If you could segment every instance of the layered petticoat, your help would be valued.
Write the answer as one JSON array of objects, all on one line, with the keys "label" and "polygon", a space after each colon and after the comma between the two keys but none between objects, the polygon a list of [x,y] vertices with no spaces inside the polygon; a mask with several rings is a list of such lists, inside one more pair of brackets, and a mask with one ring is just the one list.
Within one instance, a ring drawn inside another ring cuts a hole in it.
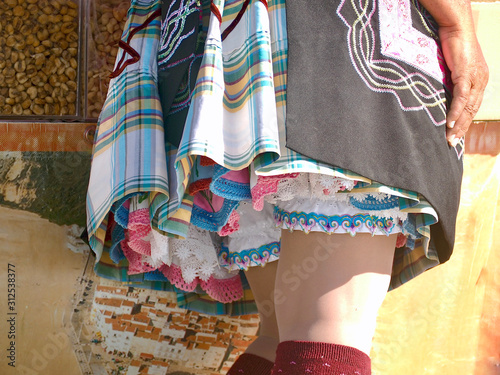
[{"label": "layered petticoat", "polygon": [[[360,232],[375,235],[399,233],[391,286],[396,287],[439,263],[437,254],[429,248],[430,226],[438,221],[437,213],[424,197],[417,193],[383,185],[352,172],[307,158],[286,147],[287,28],[284,0],[258,1],[203,1],[177,0],[164,2],[162,23],[159,0],[133,0],[131,6],[108,96],[99,120],[87,200],[89,242],[97,256],[96,270],[98,274],[135,285],[177,291],[181,305],[208,312],[239,314],[254,311],[242,270],[279,259],[281,229],[355,235]],[[138,62],[126,60],[128,54],[141,56]]]}]

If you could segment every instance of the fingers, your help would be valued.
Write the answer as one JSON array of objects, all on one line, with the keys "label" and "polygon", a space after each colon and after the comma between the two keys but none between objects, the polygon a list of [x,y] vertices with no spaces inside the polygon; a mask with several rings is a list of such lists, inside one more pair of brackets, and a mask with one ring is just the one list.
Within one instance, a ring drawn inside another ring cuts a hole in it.
[{"label": "fingers", "polygon": [[447,117],[447,128],[446,137],[450,145],[454,147],[458,144],[459,140],[464,136],[478,111],[482,102],[485,88],[488,80],[488,69],[486,65],[479,66],[474,74],[470,75],[468,79],[464,79],[454,84],[453,97]]},{"label": "fingers", "polygon": [[483,88],[479,89],[475,86],[471,87],[470,83],[463,83],[455,85],[453,99],[447,117],[447,140],[451,146],[455,147],[459,141],[466,133],[468,129],[479,109],[483,96]]},{"label": "fingers", "polygon": [[473,32],[459,32],[441,27],[440,34],[444,56],[451,73],[451,79],[453,83],[453,96],[446,119],[447,126],[446,133],[446,137],[449,144],[454,147],[458,144],[459,140],[464,136],[478,111],[482,101],[485,88],[488,81],[489,73],[487,65],[476,37]]},{"label": "fingers", "polygon": [[457,136],[458,131],[461,130],[464,125],[463,123],[457,123],[458,119],[463,119],[462,114],[469,100],[470,90],[470,83],[462,81],[462,82],[455,84],[453,91],[453,97],[447,117],[446,121],[448,129],[447,130],[447,138],[448,142],[451,146],[455,147],[459,140]]},{"label": "fingers", "polygon": [[450,145],[454,147],[458,144],[459,140],[466,134],[471,124],[479,109],[483,99],[483,90],[471,90],[470,93],[467,104],[461,108],[462,110],[456,120],[452,117],[449,119],[447,117],[447,124],[449,120],[449,123],[448,128],[446,133],[446,137]]}]

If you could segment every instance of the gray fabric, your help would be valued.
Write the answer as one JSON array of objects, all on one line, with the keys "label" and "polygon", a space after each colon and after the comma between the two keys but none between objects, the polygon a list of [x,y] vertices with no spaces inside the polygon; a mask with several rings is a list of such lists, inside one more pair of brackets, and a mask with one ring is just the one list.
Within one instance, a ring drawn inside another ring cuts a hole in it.
[{"label": "gray fabric", "polygon": [[[424,111],[402,111],[394,94],[371,91],[364,83],[352,65],[346,43],[346,27],[336,13],[339,1],[324,0],[312,2],[303,0],[287,1],[287,18],[289,45],[287,101],[287,147],[302,154],[326,163],[350,170],[386,185],[418,192],[428,200],[437,211],[440,222],[431,227],[431,247],[438,251],[440,262],[448,260],[453,248],[462,174],[462,160],[457,157],[457,152],[446,143],[444,125],[438,126],[434,125]],[[430,82],[440,90],[444,85],[430,77]],[[414,6],[411,17],[418,17],[419,13]],[[408,64],[404,66],[409,69],[418,70]],[[376,54],[381,49],[375,48]]]}]

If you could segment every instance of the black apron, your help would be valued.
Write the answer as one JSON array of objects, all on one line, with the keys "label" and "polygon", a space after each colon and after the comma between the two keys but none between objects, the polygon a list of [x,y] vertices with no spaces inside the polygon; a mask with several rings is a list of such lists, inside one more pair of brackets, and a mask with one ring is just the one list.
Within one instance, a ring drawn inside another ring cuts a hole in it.
[{"label": "black apron", "polygon": [[[430,248],[438,252],[440,264],[449,259],[453,248],[463,168],[462,162],[463,142],[455,148],[449,146],[445,137],[445,117],[449,94],[449,73],[444,65],[437,37],[437,27],[428,13],[414,0],[399,1],[367,0],[351,2],[324,0],[315,1],[287,0],[287,22],[289,45],[287,102],[287,147],[310,158],[349,170],[383,184],[420,193],[425,197],[438,213],[439,222],[431,227]],[[441,69],[441,78],[436,68]]]}]

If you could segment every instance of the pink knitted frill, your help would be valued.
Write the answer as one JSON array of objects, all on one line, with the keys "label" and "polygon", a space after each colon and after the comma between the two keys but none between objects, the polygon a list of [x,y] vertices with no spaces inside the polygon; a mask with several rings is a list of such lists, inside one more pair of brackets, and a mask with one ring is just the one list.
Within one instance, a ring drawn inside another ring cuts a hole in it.
[{"label": "pink knitted frill", "polygon": [[396,244],[396,248],[401,248],[405,246],[407,242],[407,237],[402,233],[398,233]]},{"label": "pink knitted frill", "polygon": [[129,216],[128,227],[129,238],[128,245],[132,250],[140,254],[151,256],[151,246],[149,241],[144,239],[150,234],[151,230],[149,213],[149,209],[144,208],[134,211],[130,212]]},{"label": "pink knitted frill", "polygon": [[240,217],[239,213],[235,210],[233,210],[226,224],[218,233],[221,236],[227,236],[237,231],[240,227],[239,222]]},{"label": "pink knitted frill", "polygon": [[264,206],[264,196],[275,193],[278,191],[278,185],[282,180],[287,179],[295,178],[299,176],[299,173],[289,173],[273,176],[258,176],[256,185],[251,189],[252,201],[254,209],[258,211],[262,210]]},{"label": "pink knitted frill", "polygon": [[[128,274],[138,274],[153,271],[157,269],[146,262],[151,254],[151,245],[148,239],[151,233],[151,229],[148,209],[140,209],[129,213],[128,229],[125,232],[127,237],[120,244],[123,252],[129,263]],[[211,276],[206,280],[196,277],[191,283],[187,283],[182,276],[182,270],[178,265],[172,264],[171,266],[163,265],[158,268],[171,283],[181,290],[188,292],[194,291],[198,285],[212,298],[223,303],[229,303],[243,298],[243,288],[239,274],[229,278],[218,278]],[[237,230],[238,226],[239,215],[235,211],[225,227],[226,231]]]},{"label": "pink knitted frill", "polygon": [[[144,258],[143,254],[136,252],[129,247],[127,238],[121,241],[120,244],[122,250],[129,263],[129,266],[127,272],[130,275],[143,273],[153,271],[155,270],[155,268],[144,262]],[[126,237],[128,234],[126,230]]]},{"label": "pink knitted frill", "polygon": [[243,288],[239,274],[227,279],[218,279],[212,276],[206,281],[196,277],[191,283],[187,284],[182,276],[182,270],[176,265],[163,265],[159,269],[168,280],[176,287],[184,291],[191,292],[195,290],[198,285],[213,299],[224,303],[232,302],[241,299],[243,296]]}]

